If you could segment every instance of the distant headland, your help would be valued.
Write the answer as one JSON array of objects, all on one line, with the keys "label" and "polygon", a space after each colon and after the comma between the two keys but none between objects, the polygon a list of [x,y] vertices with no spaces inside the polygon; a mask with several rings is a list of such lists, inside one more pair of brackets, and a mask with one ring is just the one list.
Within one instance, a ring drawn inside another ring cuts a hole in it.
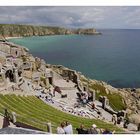
[{"label": "distant headland", "polygon": [[78,34],[95,35],[101,35],[101,33],[97,31],[95,31],[97,30],[93,28],[83,29],[82,28],[76,29],[69,29],[60,27],[46,26],[41,26],[29,25],[25,25],[9,24],[0,24],[0,39],[4,39],[8,37],[23,37],[34,36],[38,36],[55,35],[61,35]]}]

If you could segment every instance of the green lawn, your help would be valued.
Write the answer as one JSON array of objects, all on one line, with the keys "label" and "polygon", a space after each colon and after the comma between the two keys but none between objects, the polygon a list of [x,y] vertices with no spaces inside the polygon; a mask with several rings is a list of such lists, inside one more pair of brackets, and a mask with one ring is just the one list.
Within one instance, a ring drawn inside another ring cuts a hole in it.
[{"label": "green lawn", "polygon": [[[4,108],[6,108],[10,111],[13,111],[20,116],[17,117],[17,121],[25,123],[40,129],[44,131],[47,131],[47,127],[46,127],[45,123],[50,122],[52,123],[53,127],[53,133],[56,133],[56,129],[59,124],[63,121],[69,121],[73,126],[73,128],[79,127],[79,126],[81,123],[85,125],[85,127],[90,127],[94,122],[98,127],[103,128],[107,128],[111,130],[116,130],[117,132],[122,131],[121,129],[113,125],[99,120],[89,119],[84,118],[71,115],[58,110],[46,104],[42,101],[34,96],[30,96],[26,97],[25,96],[7,95],[1,95],[0,93],[0,112],[3,113],[4,113]],[[76,133],[75,130],[74,132]]]}]

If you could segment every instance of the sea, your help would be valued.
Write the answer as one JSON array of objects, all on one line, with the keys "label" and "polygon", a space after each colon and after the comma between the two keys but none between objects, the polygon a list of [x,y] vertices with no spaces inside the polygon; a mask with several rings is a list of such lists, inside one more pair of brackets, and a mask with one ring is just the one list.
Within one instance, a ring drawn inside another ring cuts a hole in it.
[{"label": "sea", "polygon": [[43,59],[47,62],[45,63],[63,65],[69,68],[76,70],[80,72],[89,78],[104,81],[113,86],[119,88],[140,88],[140,30],[136,29],[102,29],[98,30],[103,35],[63,35],[41,36],[37,36],[20,38],[16,38],[10,39],[10,41],[23,46],[27,47],[32,55]]}]

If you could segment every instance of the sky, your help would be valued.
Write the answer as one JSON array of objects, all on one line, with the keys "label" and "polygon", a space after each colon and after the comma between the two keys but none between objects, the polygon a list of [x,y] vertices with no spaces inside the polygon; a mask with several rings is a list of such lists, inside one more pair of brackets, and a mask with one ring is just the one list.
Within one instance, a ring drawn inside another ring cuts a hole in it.
[{"label": "sky", "polygon": [[0,6],[0,24],[26,24],[54,26],[57,26],[69,28],[101,28],[132,29],[140,29],[140,6],[111,6],[92,6],[88,7],[84,6],[74,6],[70,7],[64,6],[60,7],[56,6],[45,6],[47,7],[42,6],[42,7],[38,6],[34,7],[26,6],[25,7],[21,6],[11,7],[13,6]]}]

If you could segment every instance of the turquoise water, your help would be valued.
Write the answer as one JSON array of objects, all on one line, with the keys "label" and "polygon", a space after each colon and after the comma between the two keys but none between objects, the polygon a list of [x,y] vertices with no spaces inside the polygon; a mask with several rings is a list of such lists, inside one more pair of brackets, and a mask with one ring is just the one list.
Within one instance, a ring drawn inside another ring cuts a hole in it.
[{"label": "turquoise water", "polygon": [[103,34],[99,36],[89,35],[63,35],[35,37],[30,37],[15,39],[11,39],[10,41],[27,47],[33,55],[45,59],[47,63],[56,64],[60,64],[65,66],[76,70],[81,72],[88,77],[96,79],[105,81],[110,84],[116,87],[140,87],[140,34],[140,30],[100,30]]}]

